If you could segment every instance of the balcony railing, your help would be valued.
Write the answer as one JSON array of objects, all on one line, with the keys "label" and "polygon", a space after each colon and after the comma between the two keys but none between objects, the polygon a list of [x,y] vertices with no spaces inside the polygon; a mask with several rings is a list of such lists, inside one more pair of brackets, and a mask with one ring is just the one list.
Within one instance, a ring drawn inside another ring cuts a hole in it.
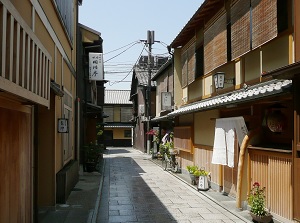
[{"label": "balcony railing", "polygon": [[49,107],[50,92],[50,76],[52,59],[50,55],[32,30],[26,23],[18,12],[11,3],[9,0],[0,0],[0,34],[0,61],[0,89],[41,105]]}]

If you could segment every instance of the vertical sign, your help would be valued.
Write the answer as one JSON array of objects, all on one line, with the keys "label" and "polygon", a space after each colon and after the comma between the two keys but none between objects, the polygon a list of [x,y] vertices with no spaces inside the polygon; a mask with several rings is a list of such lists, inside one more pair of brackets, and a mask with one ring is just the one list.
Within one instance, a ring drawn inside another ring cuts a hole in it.
[{"label": "vertical sign", "polygon": [[161,95],[161,110],[169,111],[172,110],[172,96],[171,92],[162,92]]},{"label": "vertical sign", "polygon": [[101,53],[89,53],[89,80],[103,80],[104,78],[103,58],[103,54]]}]

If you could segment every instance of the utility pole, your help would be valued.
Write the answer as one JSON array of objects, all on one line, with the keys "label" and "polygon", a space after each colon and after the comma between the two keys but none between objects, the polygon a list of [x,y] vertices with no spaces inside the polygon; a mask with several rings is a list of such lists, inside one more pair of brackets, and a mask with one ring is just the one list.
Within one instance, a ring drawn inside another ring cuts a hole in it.
[{"label": "utility pole", "polygon": [[[152,44],[154,44],[154,31],[149,31],[148,29],[147,34],[148,53],[148,81],[146,98],[147,104],[147,118],[148,116],[147,123],[147,132],[151,131],[150,130],[151,111],[151,73],[152,69],[151,65],[152,55]],[[151,142],[151,135],[147,134],[147,154],[151,153],[150,152]]]}]

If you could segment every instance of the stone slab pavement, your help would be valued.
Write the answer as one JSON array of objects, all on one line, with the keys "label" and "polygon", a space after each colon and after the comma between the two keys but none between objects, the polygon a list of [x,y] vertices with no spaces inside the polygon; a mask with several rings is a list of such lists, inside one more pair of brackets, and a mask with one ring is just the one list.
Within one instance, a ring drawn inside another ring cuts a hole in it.
[{"label": "stone slab pavement", "polygon": [[199,192],[194,188],[188,185],[188,183],[164,170],[158,165],[151,161],[151,156],[140,152],[130,147],[131,148],[108,148],[108,153],[104,156],[105,160],[104,173],[102,188],[96,222],[100,223],[123,222],[143,222],[160,223],[187,222],[191,223],[195,222],[200,223],[233,223],[252,222],[240,215],[227,209],[216,200]]}]

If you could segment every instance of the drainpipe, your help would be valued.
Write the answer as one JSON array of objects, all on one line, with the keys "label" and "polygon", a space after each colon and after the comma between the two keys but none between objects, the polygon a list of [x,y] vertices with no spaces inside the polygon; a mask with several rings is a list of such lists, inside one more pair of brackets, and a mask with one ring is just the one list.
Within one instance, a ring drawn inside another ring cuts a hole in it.
[{"label": "drainpipe", "polygon": [[236,203],[236,207],[239,209],[241,209],[241,200],[243,177],[244,165],[245,153],[251,139],[258,134],[261,130],[260,126],[259,128],[253,130],[248,133],[244,138],[241,145],[240,150],[239,160],[238,167],[237,186]]}]

